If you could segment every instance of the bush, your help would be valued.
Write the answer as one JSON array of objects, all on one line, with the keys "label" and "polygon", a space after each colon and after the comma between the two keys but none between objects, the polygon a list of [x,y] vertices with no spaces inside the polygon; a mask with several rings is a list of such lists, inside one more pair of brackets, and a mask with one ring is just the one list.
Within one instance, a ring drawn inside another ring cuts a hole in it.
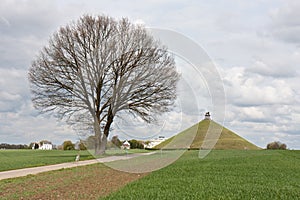
[{"label": "bush", "polygon": [[133,140],[135,139],[127,141],[130,143],[130,148],[133,149],[144,149],[144,145],[141,141]]},{"label": "bush", "polygon": [[120,148],[122,144],[123,143],[119,140],[118,136],[113,136],[111,140],[111,143],[117,147],[119,147]]},{"label": "bush", "polygon": [[278,141],[270,143],[267,145],[267,149],[271,149],[276,150],[277,149],[286,150],[287,149],[287,145]]},{"label": "bush", "polygon": [[80,141],[78,146],[79,148],[79,150],[87,150],[86,146],[83,141]]},{"label": "bush", "polygon": [[68,140],[69,141],[64,141],[63,146],[63,150],[75,150],[75,146],[72,142]]},{"label": "bush", "polygon": [[279,149],[284,150],[288,149],[287,148],[287,145],[285,144],[281,144],[279,148]]}]

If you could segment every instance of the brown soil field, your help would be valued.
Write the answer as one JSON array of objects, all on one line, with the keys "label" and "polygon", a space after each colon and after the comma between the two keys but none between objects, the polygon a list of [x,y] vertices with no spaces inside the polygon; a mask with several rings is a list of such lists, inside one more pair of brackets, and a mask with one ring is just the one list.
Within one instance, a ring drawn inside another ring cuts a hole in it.
[{"label": "brown soil field", "polygon": [[35,175],[29,175],[25,177],[4,180],[0,181],[0,199],[35,199],[33,200],[42,199],[85,199],[98,199],[111,193],[117,190],[128,183],[136,180],[148,174],[132,174],[114,170],[109,168],[102,164],[91,165],[85,166],[42,173]]}]

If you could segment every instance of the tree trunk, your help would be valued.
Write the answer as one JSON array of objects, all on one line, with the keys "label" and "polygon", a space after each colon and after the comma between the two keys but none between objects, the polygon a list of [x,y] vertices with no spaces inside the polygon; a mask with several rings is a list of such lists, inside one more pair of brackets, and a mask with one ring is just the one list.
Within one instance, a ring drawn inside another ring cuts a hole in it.
[{"label": "tree trunk", "polygon": [[113,117],[114,119],[113,113],[111,108],[110,107],[108,113],[107,117],[107,121],[104,128],[104,132],[101,140],[100,149],[99,153],[102,154],[106,153],[105,152],[108,138],[110,127],[113,122]]},{"label": "tree trunk", "polygon": [[95,155],[100,155],[101,153],[100,146],[101,148],[101,130],[100,126],[99,121],[96,116],[94,120],[94,124],[95,140]]},{"label": "tree trunk", "polygon": [[106,147],[107,143],[107,138],[104,134],[101,141],[100,150],[99,148],[99,153],[100,155],[105,154]]}]

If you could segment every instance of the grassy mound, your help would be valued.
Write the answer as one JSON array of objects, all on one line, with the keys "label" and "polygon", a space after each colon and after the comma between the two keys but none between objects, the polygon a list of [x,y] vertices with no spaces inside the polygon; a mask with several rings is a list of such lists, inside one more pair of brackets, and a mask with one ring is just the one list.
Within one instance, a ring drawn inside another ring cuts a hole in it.
[{"label": "grassy mound", "polygon": [[203,120],[198,123],[176,135],[172,137],[158,145],[153,148],[156,149],[180,149],[184,148],[193,149],[197,149],[201,148],[204,149],[208,149],[214,145],[213,149],[241,149],[256,150],[260,148],[228,129],[211,120]]}]

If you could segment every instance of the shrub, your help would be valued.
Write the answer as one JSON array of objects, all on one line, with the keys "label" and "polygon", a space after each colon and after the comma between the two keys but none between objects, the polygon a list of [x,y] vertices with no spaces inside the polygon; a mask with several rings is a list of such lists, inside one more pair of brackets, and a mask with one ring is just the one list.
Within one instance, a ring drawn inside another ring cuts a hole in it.
[{"label": "shrub", "polygon": [[279,149],[284,150],[288,149],[287,148],[287,145],[285,144],[281,144],[279,148]]},{"label": "shrub", "polygon": [[87,150],[87,149],[83,141],[80,141],[78,148],[79,146],[79,150]]},{"label": "shrub", "polygon": [[69,141],[64,141],[63,146],[63,150],[75,150],[75,146],[72,142],[68,140]]},{"label": "shrub", "polygon": [[133,139],[128,141],[130,144],[130,148],[133,149],[144,149],[144,144],[140,141],[138,141]]},{"label": "shrub", "polygon": [[274,141],[276,142],[272,142],[267,145],[267,149],[279,149],[286,150],[287,146],[287,145],[278,141]]},{"label": "shrub", "polygon": [[119,140],[118,136],[113,136],[111,140],[112,144],[115,145],[115,146],[120,148],[122,144],[123,143]]}]

